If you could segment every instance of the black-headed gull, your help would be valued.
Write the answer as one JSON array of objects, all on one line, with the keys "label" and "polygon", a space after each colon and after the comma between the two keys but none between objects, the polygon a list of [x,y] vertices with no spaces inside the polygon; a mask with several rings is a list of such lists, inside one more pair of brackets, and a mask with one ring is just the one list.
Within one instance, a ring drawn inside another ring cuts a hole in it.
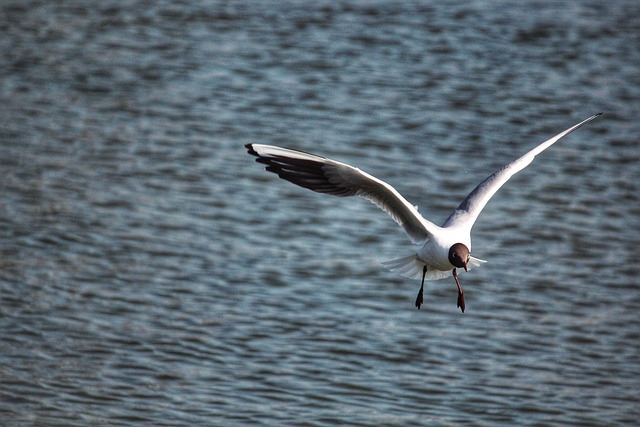
[{"label": "black-headed gull", "polygon": [[357,168],[344,163],[296,150],[261,144],[245,144],[248,153],[257,157],[256,161],[267,165],[266,170],[275,173],[281,178],[314,191],[342,197],[359,196],[367,199],[389,214],[406,232],[413,243],[419,247],[415,254],[383,263],[390,269],[410,278],[422,278],[422,283],[414,305],[419,309],[423,302],[424,281],[442,279],[451,270],[458,289],[457,305],[464,313],[465,307],[463,292],[458,279],[456,269],[463,267],[465,271],[486,262],[471,256],[471,229],[478,216],[489,200],[509,178],[529,165],[536,156],[562,138],[603,113],[599,113],[561,132],[492,174],[478,185],[451,214],[442,226],[438,226],[422,217],[418,210],[396,191],[392,186]]}]

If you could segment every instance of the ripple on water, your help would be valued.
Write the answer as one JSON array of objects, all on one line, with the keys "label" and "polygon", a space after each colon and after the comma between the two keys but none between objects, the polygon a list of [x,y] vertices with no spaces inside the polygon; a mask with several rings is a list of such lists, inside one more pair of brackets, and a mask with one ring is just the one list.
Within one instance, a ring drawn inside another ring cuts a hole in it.
[{"label": "ripple on water", "polygon": [[[443,7],[412,2],[380,4],[316,2],[312,5],[223,3],[154,5],[8,1],[0,7],[6,23],[0,45],[2,68],[0,251],[0,420],[12,425],[318,425],[632,425],[638,418],[637,265],[629,261],[638,241],[637,128],[637,5],[633,2],[555,4],[535,9],[528,1],[499,8],[462,2]],[[294,187],[267,173],[244,152],[244,143],[274,143],[347,161],[391,183],[427,217],[439,223],[478,182],[528,148],[598,110],[607,114],[538,157],[530,168],[513,178],[490,202],[474,230],[474,253],[490,263],[461,276],[468,307],[463,316],[456,307],[453,279],[427,283],[423,309],[412,306],[419,283],[388,273],[378,262],[408,254],[412,248],[400,229],[366,201],[330,198]]]}]

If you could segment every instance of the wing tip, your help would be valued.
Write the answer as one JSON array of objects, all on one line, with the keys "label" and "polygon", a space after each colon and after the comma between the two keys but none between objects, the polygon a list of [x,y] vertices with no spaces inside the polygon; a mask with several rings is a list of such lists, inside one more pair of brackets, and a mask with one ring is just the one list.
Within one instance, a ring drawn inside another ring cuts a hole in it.
[{"label": "wing tip", "polygon": [[243,146],[247,149],[247,153],[254,156],[258,157],[259,155],[257,151],[253,148],[253,144],[252,143],[248,143]]},{"label": "wing tip", "polygon": [[574,126],[571,130],[572,131],[593,120],[603,115],[603,112],[599,112],[595,114],[594,114],[581,122]]}]

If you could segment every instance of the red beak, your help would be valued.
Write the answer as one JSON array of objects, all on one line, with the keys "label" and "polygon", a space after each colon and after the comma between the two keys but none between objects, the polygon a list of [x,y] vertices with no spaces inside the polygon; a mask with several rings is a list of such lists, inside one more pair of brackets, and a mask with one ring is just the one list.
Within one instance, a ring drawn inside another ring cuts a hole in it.
[{"label": "red beak", "polygon": [[467,263],[465,262],[464,261],[463,266],[466,273],[468,271],[467,267]]}]

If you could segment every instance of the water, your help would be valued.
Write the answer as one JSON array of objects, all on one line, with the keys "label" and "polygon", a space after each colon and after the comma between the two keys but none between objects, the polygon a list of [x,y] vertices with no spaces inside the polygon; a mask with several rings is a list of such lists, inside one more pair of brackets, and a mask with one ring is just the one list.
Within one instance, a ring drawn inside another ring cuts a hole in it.
[{"label": "water", "polygon": [[[450,2],[440,5],[417,2],[123,2],[51,2],[5,0],[0,7],[0,192],[0,424],[13,426],[266,425],[326,426],[433,425],[630,425],[637,422],[640,367],[638,234],[639,224],[640,8],[638,2]],[[266,172],[245,153],[243,143],[255,142],[285,145],[350,162],[391,183],[429,218],[439,223],[483,177],[545,139],[600,110],[606,114],[553,147],[506,185],[490,203],[474,228],[474,254],[490,263],[461,277],[468,308],[463,315],[455,306],[456,293],[453,279],[427,283],[423,310],[412,307],[420,283],[386,272],[378,262],[408,254],[413,249],[399,227],[366,201],[326,197],[289,185]]]}]

